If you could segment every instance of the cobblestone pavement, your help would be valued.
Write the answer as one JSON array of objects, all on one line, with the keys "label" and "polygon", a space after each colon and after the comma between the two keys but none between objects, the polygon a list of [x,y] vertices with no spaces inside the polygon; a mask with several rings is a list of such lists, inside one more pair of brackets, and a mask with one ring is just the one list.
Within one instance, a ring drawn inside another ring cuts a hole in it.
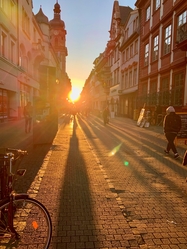
[{"label": "cobblestone pavement", "polygon": [[[131,189],[126,196],[123,192],[113,191],[113,183],[117,187],[116,182],[111,182],[106,174],[106,171],[87,140],[77,121],[73,122],[68,116],[62,118],[60,124],[58,132],[54,140],[52,145],[45,144],[34,147],[32,145],[32,134],[28,135],[24,134],[20,137],[22,148],[26,146],[30,153],[22,162],[21,167],[27,168],[27,172],[24,178],[18,179],[16,189],[21,192],[28,191],[32,197],[36,198],[44,204],[50,212],[53,224],[53,234],[50,248],[59,249],[78,249],[76,248],[89,249],[93,248],[100,249],[124,249],[129,248],[134,249],[141,248],[158,249],[156,248],[169,249],[187,249],[187,221],[186,216],[187,210],[186,206],[187,202],[179,192],[175,195],[170,194],[169,190],[165,191],[167,199],[176,199],[176,203],[180,204],[183,198],[183,219],[186,230],[181,228],[176,221],[180,219],[179,214],[180,206],[172,207],[172,201],[164,202],[165,196],[159,196],[159,192],[154,192],[154,195],[142,197],[141,205],[137,205],[136,200],[133,195],[139,187],[133,179],[132,175],[126,175],[128,183],[127,187]],[[124,123],[134,124],[134,121],[122,118],[116,118],[110,121],[110,126],[119,129],[123,129]],[[153,133],[163,141],[162,127],[153,127],[148,130]],[[11,142],[1,145],[10,147],[19,145],[17,136],[12,135]],[[159,219],[162,215],[162,207],[165,213],[169,209],[170,217]],[[154,206],[153,199],[158,197],[158,208]],[[155,179],[154,185],[162,185],[162,182]],[[184,151],[185,147],[181,145],[180,150],[181,155]],[[145,172],[146,179],[149,179],[150,172]],[[163,221],[165,229],[161,229],[160,221]],[[145,190],[140,188],[139,195],[141,200],[141,194]],[[139,164],[134,162],[137,171]],[[148,214],[150,223],[146,224]],[[161,168],[162,164],[158,162],[157,166]],[[126,207],[124,207],[124,198],[126,198]],[[2,132],[5,126],[0,125]],[[138,215],[142,209],[141,218]],[[142,181],[139,173],[139,181]],[[175,210],[175,217],[172,215]],[[178,185],[184,184],[184,181]]]},{"label": "cobblestone pavement", "polygon": [[[187,225],[186,213],[187,209],[187,185],[186,181],[187,171],[187,167],[181,166],[182,158],[176,160],[171,156],[165,156],[163,150],[167,144],[161,127],[140,128],[136,126],[136,122],[132,120],[119,118],[111,119],[109,125],[100,130],[99,124],[101,120],[92,117],[88,118],[80,117],[79,122],[84,126],[84,130],[89,130],[88,135],[88,139],[105,171],[107,179],[110,183],[110,188],[116,195],[122,212],[133,232],[142,239],[140,247],[145,248],[187,248],[187,241],[186,237]],[[178,141],[177,146],[180,155],[183,156],[186,146]],[[107,143],[102,139],[104,136]],[[111,148],[114,143],[116,147]],[[117,153],[115,151],[119,149]]]},{"label": "cobblestone pavement", "polygon": [[85,138],[84,134],[76,123],[67,118],[60,128],[51,148],[50,156],[45,173],[36,198],[46,205],[52,217],[53,225],[53,234],[51,248],[99,248],[139,248],[139,239],[132,231],[121,211],[119,205],[116,200],[116,195],[110,191],[108,184],[103,175],[102,169],[92,151]]}]

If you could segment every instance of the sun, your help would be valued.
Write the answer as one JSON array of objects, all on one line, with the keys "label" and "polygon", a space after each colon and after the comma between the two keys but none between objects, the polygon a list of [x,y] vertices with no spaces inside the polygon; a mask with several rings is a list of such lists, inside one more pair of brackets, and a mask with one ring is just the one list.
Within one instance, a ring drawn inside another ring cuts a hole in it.
[{"label": "sun", "polygon": [[80,94],[81,90],[77,87],[72,87],[72,90],[69,96],[71,101],[73,101],[73,102],[78,100],[80,98]]}]

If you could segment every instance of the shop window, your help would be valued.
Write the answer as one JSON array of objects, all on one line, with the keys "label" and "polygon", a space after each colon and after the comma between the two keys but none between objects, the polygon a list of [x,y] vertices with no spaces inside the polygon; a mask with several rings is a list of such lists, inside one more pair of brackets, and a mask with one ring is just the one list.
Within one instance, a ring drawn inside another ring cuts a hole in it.
[{"label": "shop window", "polygon": [[184,86],[184,75],[183,73],[179,73],[174,76],[174,80],[172,90],[172,105],[178,106],[182,106],[183,102]]}]

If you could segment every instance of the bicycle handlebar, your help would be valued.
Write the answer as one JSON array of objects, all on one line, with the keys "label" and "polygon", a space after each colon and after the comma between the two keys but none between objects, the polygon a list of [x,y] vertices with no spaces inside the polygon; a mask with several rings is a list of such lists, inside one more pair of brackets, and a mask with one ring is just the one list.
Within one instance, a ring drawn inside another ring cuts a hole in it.
[{"label": "bicycle handlebar", "polygon": [[3,153],[1,153],[1,156],[3,156],[3,159],[6,160],[13,159],[14,162],[18,159],[24,156],[25,155],[29,154],[28,153],[27,151],[24,151],[20,149],[9,148],[5,148],[3,151]]},{"label": "bicycle handlebar", "polygon": [[15,153],[15,152],[21,155],[25,155],[29,153],[26,151],[24,151],[20,149],[7,148],[7,150],[6,148],[7,152],[10,152]]}]

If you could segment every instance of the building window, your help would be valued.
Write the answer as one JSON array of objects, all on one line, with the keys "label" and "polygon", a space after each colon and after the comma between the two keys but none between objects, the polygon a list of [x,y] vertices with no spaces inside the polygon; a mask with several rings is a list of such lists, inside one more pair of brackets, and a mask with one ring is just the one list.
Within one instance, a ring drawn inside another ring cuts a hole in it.
[{"label": "building window", "polygon": [[119,53],[118,46],[115,50],[115,60],[116,62],[119,58]]},{"label": "building window", "polygon": [[119,67],[116,71],[116,84],[119,84]]},{"label": "building window", "polygon": [[164,55],[170,53],[171,47],[171,26],[170,24],[167,28],[166,26],[164,37],[164,49],[163,51]]},{"label": "building window", "polygon": [[135,43],[135,54],[139,53],[138,52],[138,40],[136,40]]},{"label": "building window", "polygon": [[10,55],[11,62],[15,63],[15,44],[12,40],[11,42]]},{"label": "building window", "polygon": [[3,119],[8,117],[8,95],[6,90],[4,90],[0,89],[0,119]]},{"label": "building window", "polygon": [[154,8],[155,12],[159,7],[160,9],[160,0],[154,0]]},{"label": "building window", "polygon": [[178,26],[180,26],[186,23],[187,23],[187,10],[185,11],[180,15],[179,14],[178,21]]},{"label": "building window", "polygon": [[126,51],[126,62],[129,58],[129,48],[127,48]]},{"label": "building window", "polygon": [[22,28],[25,33],[30,34],[30,30],[29,29],[30,25],[30,21],[28,16],[25,10],[24,9],[23,7],[22,9]]},{"label": "building window", "polygon": [[155,38],[154,36],[153,43],[153,50],[152,57],[152,61],[154,61],[158,60],[158,49],[159,39],[158,34]]},{"label": "building window", "polygon": [[179,14],[178,21],[177,34],[177,38],[178,42],[181,42],[186,39],[187,35],[187,11],[184,11],[180,16]]},{"label": "building window", "polygon": [[114,83],[113,81],[114,85],[116,85],[117,74],[115,69],[114,74]]},{"label": "building window", "polygon": [[129,86],[132,87],[133,85],[132,75],[132,71],[130,71],[129,74]]},{"label": "building window", "polygon": [[149,5],[146,10],[146,21],[148,21],[150,19],[151,9]]},{"label": "building window", "polygon": [[134,19],[133,24],[133,32],[135,32],[136,28],[136,21]]},{"label": "building window", "polygon": [[133,32],[135,32],[138,28],[138,24],[139,26],[138,21],[138,16],[133,22]]},{"label": "building window", "polygon": [[126,73],[125,76],[125,88],[127,89],[129,86],[128,77],[128,73]]},{"label": "building window", "polygon": [[134,86],[137,85],[137,68],[134,69],[133,78],[133,84]]},{"label": "building window", "polygon": [[122,56],[122,63],[125,63],[125,51],[123,51]]},{"label": "building window", "polygon": [[134,57],[133,56],[133,44],[131,44],[130,49],[130,58]]},{"label": "building window", "polygon": [[146,44],[145,48],[144,61],[144,65],[147,66],[148,65],[149,55],[149,44]]},{"label": "building window", "polygon": [[10,5],[10,18],[14,25],[15,23],[16,25],[16,8],[15,4],[13,0],[11,0]]},{"label": "building window", "polygon": [[178,106],[182,106],[183,101],[184,87],[184,75],[183,73],[179,73],[174,76],[174,79],[172,91],[172,105]]},{"label": "building window", "polygon": [[3,32],[2,31],[1,38],[1,55],[5,57],[7,56],[7,35]]},{"label": "building window", "polygon": [[124,74],[122,74],[122,89],[126,88],[125,87]]}]

